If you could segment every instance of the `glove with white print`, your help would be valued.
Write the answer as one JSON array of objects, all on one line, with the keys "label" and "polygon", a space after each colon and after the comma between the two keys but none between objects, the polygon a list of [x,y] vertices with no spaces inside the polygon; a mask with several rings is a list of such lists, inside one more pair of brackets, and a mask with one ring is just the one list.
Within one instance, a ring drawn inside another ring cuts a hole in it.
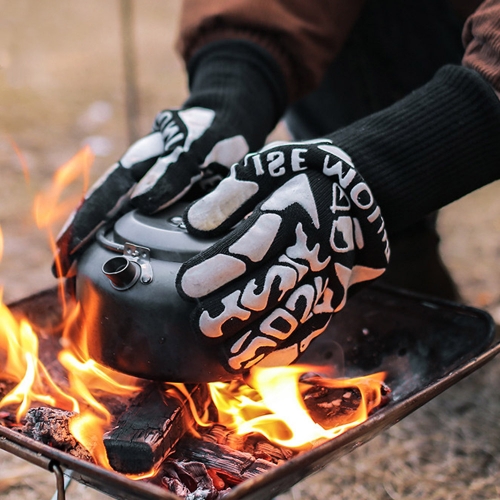
[{"label": "glove with white print", "polygon": [[152,132],[132,145],[121,159],[108,170],[91,188],[78,208],[66,223],[57,241],[59,268],[54,267],[55,274],[68,275],[73,262],[102,225],[112,221],[130,209],[137,208],[146,213],[152,213],[171,204],[186,194],[195,185],[197,189],[195,198],[206,192],[227,175],[230,166],[250,151],[260,148],[280,116],[285,103],[277,90],[280,73],[271,58],[260,49],[246,42],[234,42],[230,44],[211,44],[194,57],[190,64],[190,77],[191,93],[181,110],[164,110],[157,115]]},{"label": "glove with white print", "polygon": [[372,193],[355,168],[349,156],[327,139],[298,143],[272,144],[232,167],[230,176],[223,180],[216,189],[188,207],[184,219],[190,232],[197,235],[214,236],[227,231],[240,221],[236,227],[213,246],[191,259],[182,266],[177,277],[178,292],[185,298],[197,301],[193,316],[194,327],[203,335],[221,344],[222,362],[230,372],[242,372],[254,365],[286,365],[295,360],[326,327],[332,315],[344,307],[350,286],[377,278],[385,271],[389,257],[389,247],[383,219]]}]

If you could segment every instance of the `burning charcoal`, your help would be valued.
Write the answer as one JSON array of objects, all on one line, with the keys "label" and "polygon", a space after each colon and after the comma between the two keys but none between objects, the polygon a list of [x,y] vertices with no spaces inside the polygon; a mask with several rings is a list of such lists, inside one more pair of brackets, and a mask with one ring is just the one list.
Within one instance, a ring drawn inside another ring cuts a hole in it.
[{"label": "burning charcoal", "polygon": [[22,428],[21,432],[31,438],[58,449],[66,452],[80,459],[92,462],[94,462],[89,452],[74,438],[69,429],[69,421],[77,413],[46,407],[37,407],[29,410],[26,415],[24,427]]},{"label": "burning charcoal", "polygon": [[[384,406],[388,404],[391,398],[390,393],[391,395],[391,390],[389,386],[385,384],[382,384],[381,389],[381,395],[382,399],[379,408]],[[376,410],[377,408],[373,409]]]},{"label": "burning charcoal", "polygon": [[212,469],[208,468],[207,471],[208,474],[211,478],[215,488],[219,491],[222,491],[226,489],[226,486],[224,480],[220,477],[215,469]]},{"label": "burning charcoal", "polygon": [[127,396],[111,394],[105,391],[94,390],[93,393],[94,397],[109,411],[112,416],[119,416],[123,414],[130,405],[130,396]]},{"label": "burning charcoal", "polygon": [[206,441],[190,436],[186,436],[178,443],[175,454],[171,457],[180,460],[201,462],[209,469],[215,471],[219,477],[225,482],[228,487],[236,485],[247,479],[249,479],[275,467],[275,464],[266,460],[256,458],[251,454],[235,450],[228,446]]},{"label": "burning charcoal", "polygon": [[191,492],[180,480],[176,478],[172,478],[165,476],[162,480],[162,484],[171,492],[181,498],[186,498]]},{"label": "burning charcoal", "polygon": [[208,428],[203,430],[200,437],[205,441],[229,446],[236,450],[243,450],[245,438],[245,436],[239,435],[232,431],[222,424],[214,424]]},{"label": "burning charcoal", "polygon": [[[148,472],[171,452],[178,441],[192,425],[194,421],[186,397],[177,392],[167,394],[163,385],[151,383],[133,399],[124,413],[120,416],[113,429],[104,435],[104,443],[110,465],[115,470],[122,473],[137,474]],[[208,404],[209,398],[206,386],[197,385],[190,388],[190,395],[201,414]]]},{"label": "burning charcoal", "polygon": [[162,465],[162,482],[168,489],[182,498],[188,498],[191,500],[217,500],[219,497],[219,491],[215,486],[211,476],[204,465],[199,462],[191,462],[183,461],[181,462],[167,461]]}]

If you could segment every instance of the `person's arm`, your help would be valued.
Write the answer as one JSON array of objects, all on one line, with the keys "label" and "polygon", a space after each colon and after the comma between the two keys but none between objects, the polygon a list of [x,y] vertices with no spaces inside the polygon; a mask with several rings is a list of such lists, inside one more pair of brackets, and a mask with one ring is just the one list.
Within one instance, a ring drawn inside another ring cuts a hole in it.
[{"label": "person's arm", "polygon": [[267,51],[279,63],[286,80],[286,86],[289,100],[293,101],[316,87],[320,82],[324,73],[341,48],[359,15],[365,0],[310,0],[306,2],[302,0],[210,0],[184,0],[182,6],[180,33],[177,47],[187,64],[197,51],[213,41],[247,40]]},{"label": "person's arm", "polygon": [[497,0],[485,0],[479,6],[468,18],[464,26],[462,37],[465,48],[465,51],[462,62],[463,66],[473,69],[481,75],[486,81],[490,83],[497,93],[500,93],[500,2]]},{"label": "person's arm", "polygon": [[[195,303],[192,319],[193,327],[202,335],[221,346],[221,360],[229,371],[242,372],[256,365],[291,363],[304,352],[312,340],[324,330],[330,318],[344,306],[350,289],[383,274],[389,254],[387,233],[395,233],[424,216],[474,190],[500,178],[500,106],[496,76],[500,50],[494,28],[484,40],[480,51],[467,48],[464,66],[448,66],[440,70],[430,82],[392,106],[325,137],[312,141],[269,145],[233,167],[230,175],[212,192],[187,208],[184,218],[188,230],[199,236],[213,236],[235,228],[213,246],[181,266],[177,279],[178,293]],[[476,14],[490,7],[496,12],[498,2],[487,1]]]},{"label": "person's arm", "polygon": [[474,70],[458,66],[447,66],[439,71],[429,83],[387,109],[359,121],[333,134],[333,141],[348,152],[373,191],[381,207],[389,232],[394,233],[422,217],[495,180],[500,178],[500,104],[491,85]]}]

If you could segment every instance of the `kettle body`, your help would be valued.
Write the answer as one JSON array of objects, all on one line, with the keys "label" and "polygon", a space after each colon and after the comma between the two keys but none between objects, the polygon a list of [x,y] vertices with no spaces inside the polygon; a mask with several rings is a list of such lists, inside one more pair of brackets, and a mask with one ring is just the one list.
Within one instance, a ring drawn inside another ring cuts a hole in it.
[{"label": "kettle body", "polygon": [[80,304],[79,325],[85,327],[89,354],[93,359],[115,370],[141,378],[169,382],[198,383],[233,379],[234,375],[225,370],[219,360],[219,347],[193,331],[189,322],[194,305],[180,297],[175,286],[176,275],[183,262],[213,244],[216,240],[206,240],[194,237],[187,232],[182,223],[183,204],[178,204],[151,217],[134,210],[121,217],[110,231],[101,230],[96,240],[79,259],[76,280],[76,297]]}]

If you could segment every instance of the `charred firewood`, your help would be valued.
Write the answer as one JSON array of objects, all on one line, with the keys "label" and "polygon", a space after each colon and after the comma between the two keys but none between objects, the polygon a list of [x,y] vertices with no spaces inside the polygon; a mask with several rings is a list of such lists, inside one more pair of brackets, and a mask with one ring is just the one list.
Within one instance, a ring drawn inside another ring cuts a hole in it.
[{"label": "charred firewood", "polygon": [[288,460],[298,453],[297,452],[288,448],[283,447],[272,443],[262,435],[255,433],[253,433],[246,436],[244,443],[243,451],[252,454],[255,458],[260,458],[278,465]]},{"label": "charred firewood", "polygon": [[276,465],[266,460],[257,458],[249,453],[235,450],[228,446],[218,444],[190,436],[185,436],[178,444],[172,458],[178,460],[200,462],[210,471],[223,481],[227,487],[233,486],[262,473],[275,467]]},{"label": "charred firewood", "polygon": [[279,464],[290,459],[297,452],[270,442],[267,438],[260,434],[254,433],[243,435],[238,434],[221,424],[215,424],[203,431],[200,438],[205,441],[224,445],[236,450],[251,454],[256,458],[261,458],[275,464]]},{"label": "charred firewood", "polygon": [[335,426],[342,425],[350,422],[362,401],[361,392],[356,388],[334,388],[317,385],[309,388],[303,396],[304,402],[312,419],[317,423],[326,428],[331,428]]},{"label": "charred firewood", "polygon": [[[193,424],[193,418],[186,397],[173,389],[166,391],[164,385],[151,383],[133,399],[128,407],[118,419],[112,430],[104,435],[104,443],[110,465],[115,471],[131,474],[138,474],[148,472],[171,452],[178,441]],[[195,405],[201,414],[208,403],[208,392],[205,385],[196,385],[189,388],[190,395]]]},{"label": "charred firewood", "polygon": [[33,439],[68,453],[80,459],[93,462],[93,459],[88,450],[79,443],[71,433],[69,429],[69,423],[71,419],[77,413],[46,407],[31,408],[27,413],[25,419],[25,423],[20,432]]},{"label": "charred firewood", "polygon": [[224,491],[225,487],[224,482],[220,483],[220,478],[212,473],[201,462],[180,462],[167,460],[162,464],[161,485],[182,498],[202,498],[205,500],[217,500]]},{"label": "charred firewood", "polygon": [[[341,388],[322,385],[322,381],[320,377],[313,377],[306,380],[305,383],[312,386],[303,393],[303,399],[306,407],[312,419],[317,423],[326,429],[350,423],[353,419],[362,402],[362,396],[360,390],[356,387]],[[390,389],[382,383],[381,389],[382,393],[382,399],[379,407],[388,404]],[[372,411],[376,408],[371,408]]]}]

